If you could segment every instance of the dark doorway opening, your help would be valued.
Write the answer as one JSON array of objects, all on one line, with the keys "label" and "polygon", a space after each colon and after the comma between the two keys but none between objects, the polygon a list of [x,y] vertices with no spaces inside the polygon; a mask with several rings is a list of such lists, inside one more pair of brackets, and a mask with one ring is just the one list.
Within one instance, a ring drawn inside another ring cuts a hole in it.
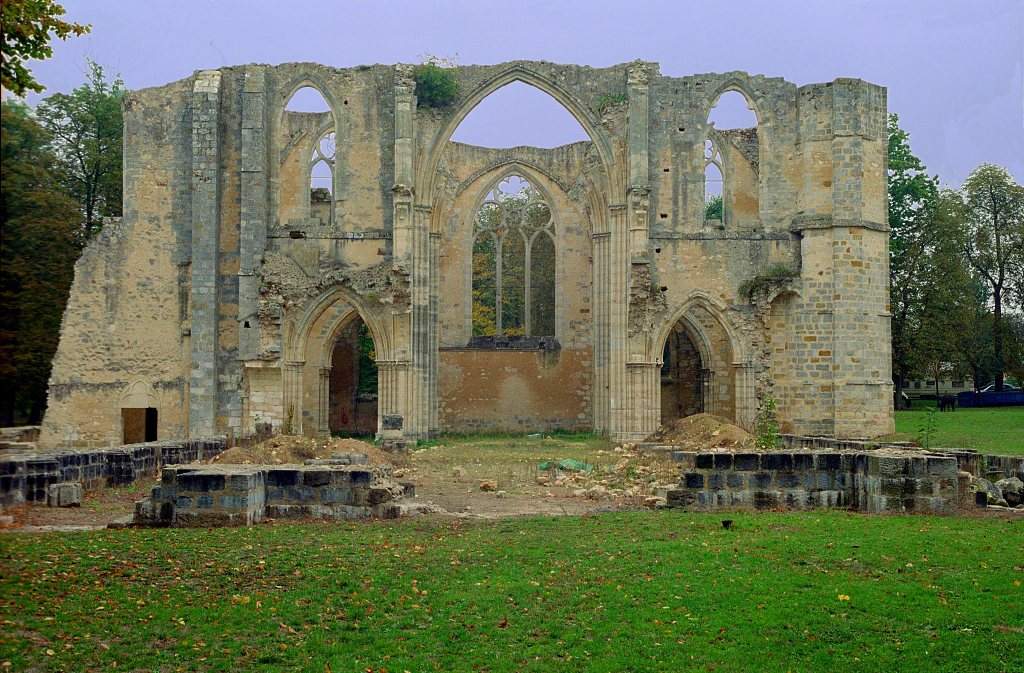
[{"label": "dark doorway opening", "polygon": [[663,424],[676,419],[704,412],[704,391],[708,376],[699,351],[683,325],[678,323],[669,334],[664,350],[661,377],[661,415]]},{"label": "dark doorway opening", "polygon": [[122,408],[123,443],[129,444],[156,441],[158,437],[158,412],[157,408]]},{"label": "dark doorway opening", "polygon": [[329,399],[329,428],[332,435],[341,436],[372,436],[377,432],[378,412],[378,386],[374,342],[364,321],[357,318],[342,330],[336,340],[332,351]]}]

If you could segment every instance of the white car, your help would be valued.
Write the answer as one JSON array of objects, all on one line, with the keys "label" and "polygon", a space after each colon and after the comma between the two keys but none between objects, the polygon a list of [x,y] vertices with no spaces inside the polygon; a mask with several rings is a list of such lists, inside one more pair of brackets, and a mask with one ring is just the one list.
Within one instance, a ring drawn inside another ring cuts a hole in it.
[{"label": "white car", "polygon": [[[1003,387],[1005,391],[1019,391],[1020,388],[1009,383],[1004,382]],[[982,393],[995,391],[995,384],[993,383],[981,388],[978,392]]]}]

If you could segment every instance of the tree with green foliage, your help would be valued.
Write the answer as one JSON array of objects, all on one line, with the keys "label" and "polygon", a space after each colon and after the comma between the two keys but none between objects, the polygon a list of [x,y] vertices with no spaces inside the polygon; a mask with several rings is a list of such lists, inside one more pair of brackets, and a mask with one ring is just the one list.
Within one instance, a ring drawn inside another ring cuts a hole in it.
[{"label": "tree with green foliage", "polygon": [[10,101],[0,104],[3,188],[0,192],[0,382],[0,426],[23,422],[38,423],[44,410],[51,362],[57,346],[63,312],[72,280],[78,251],[76,237],[80,219],[76,202],[60,189],[59,164],[50,145],[50,135],[33,118],[25,106]]},{"label": "tree with green foliage", "polygon": [[33,76],[24,63],[29,60],[43,60],[52,56],[51,37],[56,37],[64,41],[71,35],[80,36],[90,31],[90,26],[61,20],[65,13],[64,7],[52,0],[4,0],[0,5],[0,82],[3,88],[22,98],[29,91],[40,92],[45,89]]},{"label": "tree with green foliage", "polygon": [[995,389],[1002,392],[1008,361],[1006,349],[1007,330],[1003,316],[1004,306],[1013,296],[1024,302],[1024,187],[1014,181],[1006,169],[990,164],[983,164],[973,171],[962,188],[965,215],[961,232],[962,250],[967,262],[990,291],[993,308],[993,348]]},{"label": "tree with green foliage", "polygon": [[58,175],[63,188],[81,204],[82,220],[80,240],[82,245],[101,229],[103,217],[121,216],[122,209],[123,122],[122,102],[125,91],[122,80],[117,76],[112,82],[108,81],[101,66],[89,60],[88,80],[69,94],[56,94],[45,99],[38,105],[36,113],[42,125],[53,135],[53,146],[59,165]]},{"label": "tree with green foliage", "polygon": [[921,281],[928,268],[930,246],[934,242],[933,217],[939,194],[937,178],[928,176],[922,162],[910,149],[909,134],[900,128],[897,114],[891,114],[888,119],[888,220],[890,228],[890,292],[892,336],[892,364],[897,400],[901,400],[902,386],[920,365],[918,357],[919,328],[924,305],[924,285]]}]

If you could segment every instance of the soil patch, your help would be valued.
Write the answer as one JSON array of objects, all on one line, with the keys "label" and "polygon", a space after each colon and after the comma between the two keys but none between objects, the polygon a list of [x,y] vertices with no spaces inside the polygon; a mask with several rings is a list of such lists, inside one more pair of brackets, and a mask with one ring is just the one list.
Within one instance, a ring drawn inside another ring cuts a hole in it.
[{"label": "soil patch", "polygon": [[301,436],[278,435],[248,447],[237,446],[223,452],[209,462],[216,464],[301,464],[310,459],[324,459],[340,453],[362,453],[367,455],[371,464],[393,464],[396,457],[365,441],[349,438],[313,438]]},{"label": "soil patch", "polygon": [[648,441],[679,446],[684,448],[697,450],[720,449],[754,449],[756,445],[755,438],[749,433],[725,419],[708,413],[701,413],[675,420],[663,426],[659,430],[649,437]]}]

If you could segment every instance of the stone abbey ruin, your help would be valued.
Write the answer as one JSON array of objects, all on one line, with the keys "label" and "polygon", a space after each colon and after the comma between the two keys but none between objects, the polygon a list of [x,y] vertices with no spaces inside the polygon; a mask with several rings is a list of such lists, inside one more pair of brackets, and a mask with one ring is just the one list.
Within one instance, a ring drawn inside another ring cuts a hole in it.
[{"label": "stone abbey ruin", "polygon": [[[442,107],[418,105],[412,65],[379,65],[341,69],[306,63],[226,67],[128,95],[125,104],[124,218],[108,226],[79,260],[54,365],[40,447],[99,446],[157,440],[252,434],[262,427],[308,435],[367,431],[403,441],[443,432],[592,430],[622,441],[643,440],[668,419],[705,410],[751,429],[764,399],[775,399],[782,432],[843,438],[878,436],[893,431],[888,300],[886,200],[886,90],[855,78],[805,86],[739,72],[670,78],[646,61],[601,68],[534,62],[452,68],[459,85],[456,100]],[[450,141],[459,122],[487,95],[514,81],[537,87],[568,109],[590,140],[554,148],[483,149]],[[756,115],[757,128],[721,131],[708,122],[708,112],[724,92],[740,92]],[[288,100],[304,86],[318,90],[331,109],[323,114],[287,111]],[[706,213],[706,169],[721,171],[723,206],[715,218]]]}]

